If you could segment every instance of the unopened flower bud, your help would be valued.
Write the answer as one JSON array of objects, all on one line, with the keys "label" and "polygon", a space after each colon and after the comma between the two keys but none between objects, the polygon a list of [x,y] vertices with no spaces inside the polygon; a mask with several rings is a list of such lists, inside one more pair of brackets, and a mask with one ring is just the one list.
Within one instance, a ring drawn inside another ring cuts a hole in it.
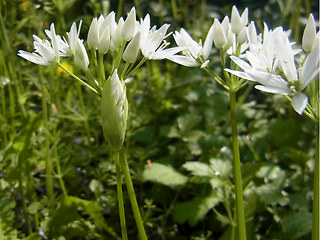
[{"label": "unopened flower bud", "polygon": [[82,70],[86,71],[88,69],[89,61],[87,53],[85,48],[82,42],[78,37],[77,39],[75,49],[74,58],[75,64],[81,68]]},{"label": "unopened flower bud", "polygon": [[134,36],[136,25],[136,12],[134,7],[133,7],[127,17],[124,23],[121,31],[122,37],[122,38],[124,41],[128,41]]},{"label": "unopened flower bud", "polygon": [[116,28],[112,33],[111,37],[112,43],[112,49],[113,51],[117,51],[119,47],[123,44],[122,31],[124,23],[124,21],[122,17],[121,17],[118,22],[118,24]]},{"label": "unopened flower bud", "polygon": [[304,31],[302,41],[302,45],[303,49],[307,52],[310,52],[312,49],[313,42],[316,36],[316,29],[315,22],[314,18],[312,14],[310,14],[309,18]]},{"label": "unopened flower bud", "polygon": [[242,29],[237,38],[237,43],[241,45],[245,43],[247,40],[247,29],[246,27]]},{"label": "unopened flower bud", "polygon": [[138,55],[138,54],[140,47],[140,41],[141,35],[138,31],[129,43],[126,48],[123,54],[123,60],[129,63],[133,63],[135,62]]},{"label": "unopened flower bud", "polygon": [[239,13],[236,7],[234,6],[233,5],[231,16],[231,28],[233,33],[235,34],[239,34],[244,27],[245,27],[248,22],[248,9],[246,8],[240,17]]},{"label": "unopened flower bud", "polygon": [[111,39],[110,38],[110,33],[108,25],[101,35],[99,41],[98,49],[99,53],[104,54],[105,54],[109,51],[110,47],[110,43]]},{"label": "unopened flower bud", "polygon": [[225,46],[224,47],[225,50],[228,50],[233,44],[235,40],[235,36],[231,30],[232,29],[229,29],[227,35],[227,42]]},{"label": "unopened flower bud", "polygon": [[126,96],[125,89],[122,84],[118,76],[116,68],[111,77],[107,80],[103,87],[102,93],[101,106],[101,112],[103,133],[106,140],[111,147],[113,151],[119,151],[123,144],[125,136],[127,118],[128,110],[128,104]]},{"label": "unopened flower bud", "polygon": [[91,23],[88,33],[87,40],[87,44],[90,50],[91,49],[96,50],[98,48],[99,38],[99,29],[98,22],[97,18],[94,18]]},{"label": "unopened flower bud", "polygon": [[227,39],[223,29],[218,19],[214,19],[213,32],[213,36],[214,44],[218,49],[222,48],[226,45],[227,41]]}]

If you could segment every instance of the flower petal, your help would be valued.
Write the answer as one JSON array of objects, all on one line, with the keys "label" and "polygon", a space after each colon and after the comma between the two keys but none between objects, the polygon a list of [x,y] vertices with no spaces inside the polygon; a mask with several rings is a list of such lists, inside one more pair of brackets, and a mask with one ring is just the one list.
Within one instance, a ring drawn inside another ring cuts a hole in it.
[{"label": "flower petal", "polygon": [[292,99],[291,104],[295,111],[299,113],[301,115],[306,107],[308,103],[308,97],[304,94],[301,92],[299,92],[295,94]]}]

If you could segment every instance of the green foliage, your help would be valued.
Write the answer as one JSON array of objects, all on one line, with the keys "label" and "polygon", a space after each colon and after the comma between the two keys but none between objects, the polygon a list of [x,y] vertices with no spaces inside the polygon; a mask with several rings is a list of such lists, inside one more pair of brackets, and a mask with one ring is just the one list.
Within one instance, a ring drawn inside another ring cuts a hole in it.
[{"label": "green foliage", "polygon": [[209,211],[219,203],[219,198],[216,197],[218,196],[210,195],[212,196],[202,197],[196,198],[190,201],[178,203],[175,207],[174,211],[173,212],[173,220],[179,223],[183,223],[187,222],[192,226],[196,225],[199,221],[203,219],[207,213]]},{"label": "green foliage", "polygon": [[151,166],[146,168],[143,173],[143,178],[148,181],[152,181],[153,182],[162,184],[171,187],[177,187],[177,186],[185,184],[187,181],[187,177],[183,176],[183,175],[172,168],[172,167],[157,163],[153,163]]},{"label": "green foliage", "polygon": [[[125,15],[135,2],[138,14],[150,13],[152,24],[159,26],[165,22],[171,23],[170,31],[186,28],[197,39],[205,37],[214,17],[229,15],[233,1],[184,1],[180,0],[162,1],[79,1],[42,0],[38,1],[0,1],[0,227],[0,240],[39,239],[39,226],[49,240],[119,239],[120,229],[117,201],[114,158],[110,156],[110,148],[103,138],[99,100],[68,76],[58,72],[56,66],[40,67],[16,57],[18,49],[32,51],[32,33],[44,37],[43,30],[53,21],[59,34],[69,30],[72,22],[84,19],[80,38],[85,38],[92,17],[114,10]],[[231,132],[228,94],[222,89],[200,69],[182,67],[167,61],[146,62],[126,85],[129,111],[125,145],[134,185],[149,239],[211,239],[230,240],[235,226],[235,196],[233,184]],[[284,97],[258,92],[249,83],[238,95],[238,127],[248,239],[274,240],[291,239],[304,240],[311,238],[311,215],[316,126],[303,115],[298,117]],[[248,7],[250,17],[261,28],[263,19],[271,27],[281,25],[286,29],[294,25],[294,37],[302,33],[300,23],[304,21],[308,14],[318,8],[314,1],[249,1],[241,2],[240,8]],[[45,179],[45,157],[52,160],[53,168],[54,210],[49,210]],[[123,185],[124,201],[129,239],[137,239],[137,231],[126,190]],[[209,65],[218,73],[222,73],[217,53],[213,52]],[[105,67],[109,72],[112,66],[109,59],[105,59]],[[86,79],[78,68],[71,70]],[[65,186],[67,194],[62,191],[61,180]],[[167,41],[174,42],[171,35]],[[93,72],[91,63],[89,73]]]}]

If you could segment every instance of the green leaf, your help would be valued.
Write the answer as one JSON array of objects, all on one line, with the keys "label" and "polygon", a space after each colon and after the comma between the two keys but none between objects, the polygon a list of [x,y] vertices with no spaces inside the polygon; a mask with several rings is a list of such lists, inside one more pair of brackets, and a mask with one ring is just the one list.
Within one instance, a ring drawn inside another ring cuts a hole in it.
[{"label": "green leaf", "polygon": [[40,208],[41,210],[42,205],[38,202],[34,202],[32,203],[28,206],[28,210],[30,214],[34,214],[38,212],[39,210]]},{"label": "green leaf", "polygon": [[182,133],[184,134],[181,134],[181,137],[183,141],[187,142],[196,143],[199,139],[200,138],[204,136],[205,135],[203,131],[197,130],[191,130],[187,131]]},{"label": "green leaf", "polygon": [[229,174],[231,172],[232,168],[231,162],[227,160],[215,159],[212,158],[210,161],[210,165],[208,164],[203,163],[199,162],[188,162],[183,165],[183,166],[186,170],[190,171],[192,175],[198,176],[215,177],[219,176],[223,178],[226,178]]},{"label": "green leaf", "polygon": [[209,196],[204,198],[196,198],[190,201],[179,203],[178,203],[174,209],[173,214],[174,221],[178,221],[176,222],[181,223],[187,222],[191,225],[196,225],[199,221],[203,219],[208,212],[210,210],[216,205],[218,204],[220,200],[213,194]]},{"label": "green leaf", "polygon": [[174,187],[185,184],[187,181],[187,177],[178,172],[170,166],[167,166],[162,164],[156,163],[152,163],[151,167],[148,167],[144,170],[143,175],[144,180],[159,183],[170,187]]},{"label": "green leaf", "polygon": [[190,171],[192,175],[197,176],[202,176],[209,177],[214,175],[215,174],[213,169],[207,164],[196,161],[192,161],[194,162],[186,162],[183,166],[186,170]]},{"label": "green leaf", "polygon": [[[77,229],[81,227],[87,228],[86,224],[79,225],[78,222],[82,222],[82,218],[78,212],[81,209],[89,215],[93,220],[95,224],[98,228],[106,230],[109,234],[113,236],[117,239],[119,238],[112,228],[110,228],[104,220],[102,213],[102,209],[96,202],[80,199],[76,197],[68,196],[63,199],[59,208],[54,216],[49,223],[49,227],[52,229],[60,229],[59,231],[63,230],[67,231],[68,225],[76,223]],[[81,231],[86,229],[79,229],[78,231]]]},{"label": "green leaf", "polygon": [[312,228],[312,215],[310,212],[304,211],[301,211],[297,212],[291,212],[284,216],[281,222],[282,226],[283,234],[283,238],[293,240],[303,236],[311,232]]},{"label": "green leaf", "polygon": [[230,173],[232,169],[232,165],[230,161],[229,160],[225,160],[212,158],[211,160],[210,158],[210,167],[213,169],[216,176],[220,176],[222,178],[227,178]]},{"label": "green leaf", "polygon": [[201,120],[201,116],[200,116],[197,114],[190,113],[190,114],[185,115],[178,118],[177,120],[178,126],[181,132],[183,132],[189,130],[190,130],[196,126]]}]

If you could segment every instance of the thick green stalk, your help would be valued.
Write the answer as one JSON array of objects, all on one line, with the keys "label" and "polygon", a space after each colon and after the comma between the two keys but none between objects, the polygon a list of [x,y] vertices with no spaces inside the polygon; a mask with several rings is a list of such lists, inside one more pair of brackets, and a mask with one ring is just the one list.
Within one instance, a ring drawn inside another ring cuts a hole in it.
[{"label": "thick green stalk", "polygon": [[[52,212],[54,208],[54,199],[53,186],[52,171],[53,173],[52,160],[49,154],[50,148],[49,150],[50,145],[49,141],[49,137],[47,133],[45,133],[45,144],[44,149],[45,155],[46,175],[46,188],[48,200],[49,211]],[[47,131],[48,129],[48,112],[46,98],[46,90],[43,77],[43,73],[42,68],[40,68],[39,77],[41,85],[42,97],[42,107],[43,115],[44,127]]]},{"label": "thick green stalk", "polygon": [[140,213],[139,207],[137,203],[136,197],[132,181],[129,170],[129,167],[126,158],[124,150],[122,149],[120,153],[120,163],[125,179],[125,181],[128,193],[132,208],[134,216],[138,230],[140,237],[141,240],[146,240],[148,239],[145,231],[142,219]]},{"label": "thick green stalk", "polygon": [[238,138],[237,122],[236,109],[236,92],[232,90],[229,92],[230,96],[230,110],[231,114],[232,136],[232,143],[234,163],[233,169],[234,168],[235,189],[236,195],[236,207],[237,221],[238,235],[239,235],[238,239],[241,240],[246,240],[246,234],[245,219],[243,202],[242,181],[241,173],[240,158]]},{"label": "thick green stalk", "polygon": [[122,240],[126,240],[128,239],[127,234],[126,224],[125,215],[124,203],[123,201],[122,182],[121,167],[119,159],[119,152],[115,152],[114,154],[116,167],[116,173],[117,189],[118,203],[120,220],[121,232],[122,236]]},{"label": "thick green stalk", "polygon": [[313,225],[312,236],[312,240],[319,240],[319,229],[320,225],[319,218],[319,210],[320,212],[319,205],[319,186],[320,188],[319,181],[319,167],[320,169],[319,162],[319,125],[317,125],[317,136],[316,153],[315,160],[314,179],[314,192],[313,211]]}]

